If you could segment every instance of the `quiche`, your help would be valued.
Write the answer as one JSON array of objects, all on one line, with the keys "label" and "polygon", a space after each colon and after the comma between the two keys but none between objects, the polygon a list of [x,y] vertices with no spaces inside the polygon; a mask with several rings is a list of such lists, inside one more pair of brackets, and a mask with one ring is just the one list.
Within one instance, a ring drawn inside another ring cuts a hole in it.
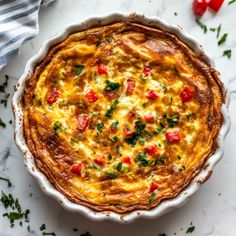
[{"label": "quiche", "polygon": [[96,211],[112,211],[122,214],[136,210],[153,208],[166,199],[174,198],[185,188],[202,168],[206,159],[213,154],[217,146],[217,137],[223,122],[221,107],[225,97],[222,83],[219,79],[218,72],[212,68],[175,35],[158,29],[131,22],[119,22],[114,24],[95,28],[69,35],[64,41],[51,48],[47,55],[36,67],[33,74],[26,83],[23,102],[24,110],[24,134],[31,152],[39,169],[64,196],[74,202],[88,207]]}]

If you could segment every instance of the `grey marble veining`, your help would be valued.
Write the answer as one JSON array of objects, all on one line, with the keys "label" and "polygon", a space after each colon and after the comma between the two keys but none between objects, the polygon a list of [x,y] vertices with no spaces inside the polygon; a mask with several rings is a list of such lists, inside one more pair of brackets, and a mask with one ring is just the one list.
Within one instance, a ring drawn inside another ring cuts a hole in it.
[{"label": "grey marble veining", "polygon": [[[236,95],[232,94],[229,110],[232,120],[232,127],[225,144],[225,154],[222,160],[216,167],[212,176],[188,202],[185,206],[155,220],[140,220],[128,225],[121,225],[109,222],[93,222],[78,214],[67,212],[54,200],[43,194],[35,180],[27,173],[23,161],[23,156],[18,150],[14,142],[12,125],[8,123],[13,117],[9,100],[7,108],[0,104],[0,116],[7,124],[6,129],[0,128],[0,176],[10,178],[13,185],[10,189],[4,181],[0,181],[0,190],[19,198],[22,209],[31,209],[30,218],[31,233],[27,231],[25,223],[22,228],[17,224],[14,228],[10,228],[9,221],[1,216],[5,211],[2,205],[0,205],[0,236],[15,236],[42,235],[39,228],[42,223],[46,224],[48,233],[54,231],[57,236],[75,236],[88,231],[95,236],[126,236],[130,235],[141,236],[145,235],[156,236],[160,233],[183,236],[191,221],[197,227],[191,235],[196,236],[208,235],[217,236],[236,236],[236,189],[235,185],[236,173],[235,169],[236,165],[236,142]],[[24,45],[19,56],[0,72],[0,85],[4,80],[4,75],[8,74],[10,78],[7,91],[12,97],[13,88],[23,71],[27,60],[38,51],[43,41],[61,30],[64,26],[73,21],[82,20],[91,15],[98,15],[116,11],[132,12],[137,11],[150,16],[158,16],[169,22],[182,26],[186,31],[197,38],[204,48],[215,60],[216,66],[222,75],[222,79],[227,85],[229,80],[236,77],[236,19],[235,15],[236,3],[229,6],[226,1],[219,13],[215,15],[209,10],[201,20],[209,27],[217,27],[221,22],[222,26],[222,33],[228,33],[228,39],[224,45],[218,47],[215,33],[208,31],[206,35],[197,25],[191,9],[192,0],[161,0],[157,1],[151,0],[118,0],[114,1],[108,0],[66,0],[68,1],[58,0],[56,3],[40,11],[39,18],[40,34],[34,39]],[[221,54],[227,49],[232,49],[232,56],[230,60]],[[236,82],[229,85],[231,90],[236,90]],[[78,228],[77,232],[73,232],[73,228]],[[4,94],[0,94],[1,99]]]}]

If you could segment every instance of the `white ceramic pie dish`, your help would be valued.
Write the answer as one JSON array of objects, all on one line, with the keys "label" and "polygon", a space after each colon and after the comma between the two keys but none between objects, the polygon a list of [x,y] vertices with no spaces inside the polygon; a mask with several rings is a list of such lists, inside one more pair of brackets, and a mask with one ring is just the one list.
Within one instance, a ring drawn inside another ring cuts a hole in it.
[{"label": "white ceramic pie dish", "polygon": [[70,34],[77,31],[82,31],[92,27],[100,26],[122,21],[130,21],[140,23],[148,26],[155,27],[174,34],[180,38],[184,42],[197,54],[201,56],[211,67],[214,67],[214,62],[203,50],[201,46],[179,26],[171,25],[156,17],[148,17],[135,13],[129,14],[115,13],[103,16],[94,16],[84,21],[71,24],[58,34],[45,41],[37,54],[30,59],[26,65],[24,72],[19,81],[14,94],[12,102],[13,110],[15,117],[14,127],[15,129],[15,140],[18,147],[23,153],[25,165],[30,174],[32,174],[37,180],[40,186],[44,192],[54,198],[66,209],[75,212],[79,212],[93,220],[100,221],[106,219],[122,223],[127,223],[139,218],[155,218],[175,208],[181,207],[188,199],[191,196],[197,191],[201,184],[205,182],[210,176],[216,163],[222,158],[223,154],[224,141],[230,127],[230,119],[228,114],[229,92],[226,90],[226,100],[222,107],[222,113],[224,118],[224,122],[221,128],[218,138],[218,147],[214,155],[208,158],[202,169],[199,173],[183,191],[177,197],[161,202],[157,207],[147,210],[140,210],[134,211],[125,215],[121,215],[113,212],[96,212],[84,206],[74,203],[69,200],[53,186],[47,178],[40,172],[28,147],[23,132],[23,110],[22,101],[25,83],[32,75],[37,64],[45,57],[52,46],[61,42]]}]

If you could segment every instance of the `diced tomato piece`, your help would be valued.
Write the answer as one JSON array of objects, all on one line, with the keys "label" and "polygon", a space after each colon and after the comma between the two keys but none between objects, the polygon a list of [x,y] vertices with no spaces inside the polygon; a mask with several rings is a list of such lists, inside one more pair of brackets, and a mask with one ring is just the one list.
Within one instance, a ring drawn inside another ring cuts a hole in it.
[{"label": "diced tomato piece", "polygon": [[77,176],[81,176],[82,172],[82,168],[83,164],[81,163],[79,164],[73,165],[71,168],[71,172],[77,175]]},{"label": "diced tomato piece", "polygon": [[99,165],[104,165],[105,163],[105,158],[102,156],[98,156],[98,157],[94,159],[94,162]]},{"label": "diced tomato piece", "polygon": [[127,95],[131,95],[133,92],[135,88],[135,80],[133,79],[128,79],[127,82],[127,86],[126,93]]},{"label": "diced tomato piece", "polygon": [[185,87],[183,91],[181,92],[180,96],[183,102],[187,102],[191,100],[192,99],[194,94],[194,90],[188,87]]},{"label": "diced tomato piece", "polygon": [[155,191],[157,189],[158,189],[159,186],[158,185],[156,182],[152,181],[152,182],[149,189],[149,193],[151,193]]},{"label": "diced tomato piece", "polygon": [[146,95],[146,98],[154,100],[160,96],[157,94],[155,90],[150,89],[150,91],[149,89]]},{"label": "diced tomato piece", "polygon": [[215,12],[219,12],[218,11],[221,7],[224,1],[225,0],[210,0],[209,4],[208,2],[209,7],[215,11]]},{"label": "diced tomato piece", "polygon": [[128,156],[127,156],[123,158],[122,161],[122,162],[127,164],[131,164],[131,158]]},{"label": "diced tomato piece", "polygon": [[194,0],[193,3],[193,10],[194,14],[199,15],[197,16],[202,16],[205,12],[208,6],[208,1],[206,0]]},{"label": "diced tomato piece", "polygon": [[101,74],[108,75],[108,73],[105,65],[101,64],[99,66],[98,64],[97,70],[98,74]]},{"label": "diced tomato piece", "polygon": [[85,95],[88,100],[89,103],[93,103],[97,101],[98,99],[98,97],[92,88],[90,91],[89,89],[89,93],[88,91]]},{"label": "diced tomato piece", "polygon": [[167,140],[172,143],[175,143],[180,141],[180,132],[178,131],[172,131],[170,132],[166,132],[165,135]]},{"label": "diced tomato piece", "polygon": [[124,127],[124,132],[125,136],[132,136],[134,134],[134,130],[133,129],[125,128]]},{"label": "diced tomato piece", "polygon": [[130,112],[129,111],[127,115],[129,119],[131,119],[135,117],[135,113],[131,111]]},{"label": "diced tomato piece", "polygon": [[115,133],[117,130],[118,129],[114,127],[110,127],[110,131],[111,133]]},{"label": "diced tomato piece", "polygon": [[54,88],[50,93],[48,97],[47,102],[50,106],[51,105],[56,102],[60,94],[60,91],[58,89]]},{"label": "diced tomato piece", "polygon": [[147,66],[146,65],[143,69],[143,73],[145,77],[149,76],[151,73],[151,68]]},{"label": "diced tomato piece", "polygon": [[148,114],[144,116],[144,120],[149,123],[151,123],[155,121],[155,116],[152,114]]},{"label": "diced tomato piece", "polygon": [[83,132],[83,130],[84,132],[89,124],[89,119],[88,115],[84,114],[80,114],[78,117],[78,122],[77,129]]},{"label": "diced tomato piece", "polygon": [[144,148],[146,149],[144,149],[147,154],[153,157],[157,156],[158,154],[158,147],[155,143],[154,145],[151,145]]}]

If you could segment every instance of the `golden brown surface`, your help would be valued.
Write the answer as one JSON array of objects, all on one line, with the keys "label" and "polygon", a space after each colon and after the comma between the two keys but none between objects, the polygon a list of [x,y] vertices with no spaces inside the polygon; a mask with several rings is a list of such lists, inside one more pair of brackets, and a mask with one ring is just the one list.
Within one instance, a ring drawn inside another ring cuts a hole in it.
[{"label": "golden brown surface", "polygon": [[222,116],[220,110],[224,97],[217,72],[208,66],[175,36],[159,30],[132,23],[120,23],[73,34],[60,44],[52,48],[48,55],[38,66],[26,85],[24,99],[24,129],[27,142],[39,168],[50,180],[60,192],[73,201],[99,211],[109,210],[122,213],[138,209],[148,209],[159,204],[162,200],[175,197],[191,180],[200,170],[205,160],[214,152],[217,136],[222,123]]}]

